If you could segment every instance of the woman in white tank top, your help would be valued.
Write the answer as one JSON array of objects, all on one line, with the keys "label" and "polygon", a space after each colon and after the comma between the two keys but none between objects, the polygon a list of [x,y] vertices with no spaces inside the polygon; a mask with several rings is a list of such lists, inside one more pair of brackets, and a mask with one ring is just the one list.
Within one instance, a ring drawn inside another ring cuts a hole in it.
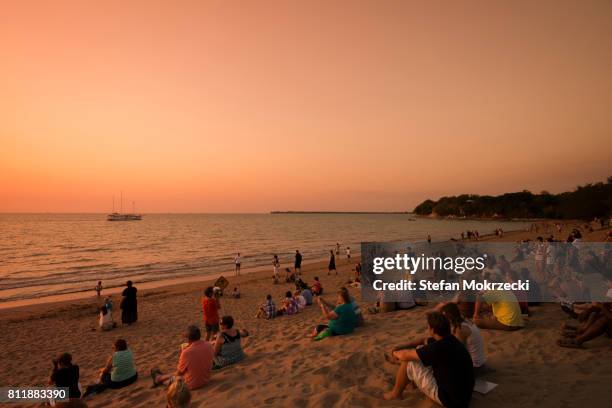
[{"label": "woman in white tank top", "polygon": [[482,367],[486,361],[484,342],[480,330],[475,324],[468,320],[463,318],[456,303],[446,303],[441,309],[441,311],[446,318],[450,321],[452,327],[453,335],[463,343],[471,356],[474,368]]}]

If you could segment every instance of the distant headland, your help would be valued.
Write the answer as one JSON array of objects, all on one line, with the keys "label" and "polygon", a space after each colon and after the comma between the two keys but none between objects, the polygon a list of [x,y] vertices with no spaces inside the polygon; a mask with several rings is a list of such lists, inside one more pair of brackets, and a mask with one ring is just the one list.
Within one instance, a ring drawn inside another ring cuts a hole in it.
[{"label": "distant headland", "polygon": [[535,219],[576,219],[591,220],[595,218],[604,218],[612,216],[612,177],[608,177],[607,181],[579,186],[573,191],[554,194],[544,191],[538,194],[525,190],[520,192],[508,193],[496,196],[486,196],[467,194],[457,196],[443,197],[436,201],[429,199],[424,201],[414,209],[414,213],[422,216],[443,217],[480,218]]},{"label": "distant headland", "polygon": [[270,214],[413,214],[407,211],[399,212],[393,212],[371,211],[293,211],[271,211]]}]

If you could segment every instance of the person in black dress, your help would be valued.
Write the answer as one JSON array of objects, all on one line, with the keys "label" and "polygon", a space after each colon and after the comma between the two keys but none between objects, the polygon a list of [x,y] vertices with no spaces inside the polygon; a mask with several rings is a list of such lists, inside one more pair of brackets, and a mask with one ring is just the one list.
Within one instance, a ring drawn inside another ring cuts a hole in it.
[{"label": "person in black dress", "polygon": [[128,325],[136,322],[138,317],[137,308],[137,289],[133,285],[132,281],[127,281],[127,287],[122,294],[123,298],[121,302],[122,316],[122,323]]},{"label": "person in black dress", "polygon": [[332,270],[335,271],[336,275],[338,274],[335,263],[335,256],[332,249],[331,251],[330,249],[330,257],[328,269],[328,276]]},{"label": "person in black dress", "polygon": [[296,252],[294,266],[296,276],[299,277],[301,272],[302,255],[300,254],[299,250],[296,250]]}]

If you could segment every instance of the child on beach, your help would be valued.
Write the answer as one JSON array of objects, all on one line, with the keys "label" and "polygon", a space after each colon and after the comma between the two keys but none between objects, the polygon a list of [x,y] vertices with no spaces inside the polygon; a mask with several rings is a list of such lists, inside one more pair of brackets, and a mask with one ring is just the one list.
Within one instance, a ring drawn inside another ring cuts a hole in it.
[{"label": "child on beach", "polygon": [[109,313],[112,315],[113,305],[112,297],[111,296],[107,296],[104,302],[104,305]]},{"label": "child on beach", "polygon": [[238,252],[234,259],[235,267],[235,276],[240,276],[241,262],[241,260],[240,253]]},{"label": "child on beach", "polygon": [[232,295],[233,298],[238,299],[241,297],[240,290],[240,286],[239,284],[234,287],[234,289]]},{"label": "child on beach", "polygon": [[219,310],[221,306],[217,296],[215,296],[215,292],[213,287],[206,287],[202,301],[203,320],[206,331],[206,336],[205,340],[208,341],[212,339],[214,334],[218,333],[219,329]]},{"label": "child on beach", "polygon": [[97,297],[99,297],[101,296],[101,292],[103,288],[102,283],[102,281],[98,281],[97,285],[95,286],[95,290],[97,294]]},{"label": "child on beach", "polygon": [[100,308],[99,319],[99,326],[101,330],[106,331],[110,330],[116,327],[117,325],[113,320],[111,313],[110,313],[105,305]]}]

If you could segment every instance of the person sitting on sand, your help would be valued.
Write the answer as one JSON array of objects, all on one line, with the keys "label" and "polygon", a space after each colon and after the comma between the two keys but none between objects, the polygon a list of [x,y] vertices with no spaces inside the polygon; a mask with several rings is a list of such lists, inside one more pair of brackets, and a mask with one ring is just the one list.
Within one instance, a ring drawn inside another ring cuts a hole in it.
[{"label": "person sitting on sand", "polygon": [[[515,295],[511,291],[495,290],[485,291],[482,295],[477,296],[474,309],[473,322],[480,328],[487,329],[513,331],[520,329],[525,325],[521,310]],[[483,301],[490,305],[492,310],[492,315],[485,316],[481,316],[482,309],[486,309]]]},{"label": "person sitting on sand", "polygon": [[287,283],[294,282],[295,282],[296,278],[296,274],[293,272],[291,270],[288,266],[286,269],[285,267],[285,279]]},{"label": "person sitting on sand", "polygon": [[239,299],[241,296],[240,290],[240,286],[238,283],[234,288],[233,290],[232,297],[236,299]]},{"label": "person sitting on sand", "polygon": [[99,326],[101,330],[106,331],[110,330],[116,327],[116,323],[114,322],[111,314],[108,310],[105,304],[100,308],[99,321]]},{"label": "person sitting on sand", "polygon": [[58,358],[53,360],[53,370],[48,384],[60,388],[68,388],[68,397],[71,398],[81,398],[81,392],[79,388],[79,366],[75,364],[72,364],[72,356],[68,353],[63,353]]},{"label": "person sitting on sand", "polygon": [[134,363],[133,353],[128,347],[127,342],[123,339],[118,339],[115,343],[113,353],[108,359],[106,365],[100,371],[99,383],[88,387],[84,395],[85,396],[102,392],[107,388],[116,389],[122,388],[131,385],[137,380],[138,376]]},{"label": "person sitting on sand", "polygon": [[269,293],[266,297],[266,302],[261,306],[256,315],[256,318],[259,318],[272,319],[277,316],[275,303],[273,302],[272,297]]},{"label": "person sitting on sand", "polygon": [[312,336],[315,340],[320,340],[328,336],[341,335],[352,333],[357,324],[357,319],[348,291],[340,289],[337,293],[337,306],[332,310],[328,311],[325,302],[319,297],[316,298],[319,306],[324,317],[330,320],[328,325],[319,325],[315,327]]},{"label": "person sitting on sand", "polygon": [[156,369],[151,370],[154,386],[160,385],[168,381],[172,383],[179,379],[183,380],[190,390],[198,389],[209,383],[212,369],[214,353],[213,347],[210,342],[205,341],[201,339],[201,330],[196,326],[189,326],[186,331],[185,336],[188,342],[183,344],[178,363],[175,373],[163,375],[160,370]]},{"label": "person sitting on sand", "polygon": [[311,290],[313,294],[313,295],[318,296],[322,295],[323,291],[323,288],[321,283],[320,282],[318,277],[314,277],[314,282],[312,286],[311,285]]},{"label": "person sitting on sand", "polygon": [[417,348],[399,349],[392,353],[393,358],[400,362],[393,389],[384,395],[384,400],[401,399],[405,388],[411,382],[428,397],[438,404],[447,407],[467,408],[470,402],[474,385],[474,376],[471,357],[463,344],[452,335],[449,321],[440,312],[431,312],[427,317],[430,340],[427,344]]},{"label": "person sitting on sand", "polygon": [[213,362],[213,369],[219,369],[238,362],[244,359],[245,355],[241,345],[241,337],[248,337],[249,333],[245,330],[239,330],[234,328],[234,319],[230,316],[223,316],[220,322],[221,328],[221,332],[218,334],[214,343],[214,352],[215,356]]},{"label": "person sitting on sand", "polygon": [[168,388],[166,396],[167,408],[191,408],[191,393],[188,387],[183,379],[180,378],[173,382],[172,382]]},{"label": "person sitting on sand", "polygon": [[214,334],[218,333],[219,329],[219,310],[221,307],[218,296],[215,296],[215,292],[213,287],[207,287],[204,293],[204,296],[202,302],[203,319],[206,332],[206,342],[212,339]]},{"label": "person sitting on sand", "polygon": [[277,314],[278,316],[285,315],[292,315],[298,313],[299,309],[298,305],[295,299],[294,299],[291,291],[287,291],[283,300],[281,308],[278,309]]},{"label": "person sitting on sand", "polygon": [[475,324],[465,318],[461,313],[456,303],[448,303],[441,307],[440,312],[448,319],[451,324],[452,334],[463,343],[470,354],[472,360],[475,376],[478,376],[483,370],[486,359],[484,343],[480,330]]},{"label": "person sitting on sand", "polygon": [[312,305],[313,301],[313,295],[311,291],[307,286],[306,288],[305,288],[301,290],[301,294],[304,298],[306,302],[306,305]]},{"label": "person sitting on sand", "polygon": [[302,310],[305,308],[306,304],[306,299],[302,295],[300,290],[296,290],[294,293],[294,298],[296,301],[298,305],[298,309],[301,310]]},{"label": "person sitting on sand", "polygon": [[575,348],[582,348],[584,343],[605,334],[609,337],[612,337],[612,314],[611,307],[612,303],[593,303],[598,310],[590,314],[587,320],[579,326],[572,326],[565,324],[562,328],[562,334],[565,338],[558,340],[557,344],[562,347]]},{"label": "person sitting on sand", "polygon": [[310,287],[300,278],[298,278],[295,282],[295,286],[296,290],[303,290]]}]

